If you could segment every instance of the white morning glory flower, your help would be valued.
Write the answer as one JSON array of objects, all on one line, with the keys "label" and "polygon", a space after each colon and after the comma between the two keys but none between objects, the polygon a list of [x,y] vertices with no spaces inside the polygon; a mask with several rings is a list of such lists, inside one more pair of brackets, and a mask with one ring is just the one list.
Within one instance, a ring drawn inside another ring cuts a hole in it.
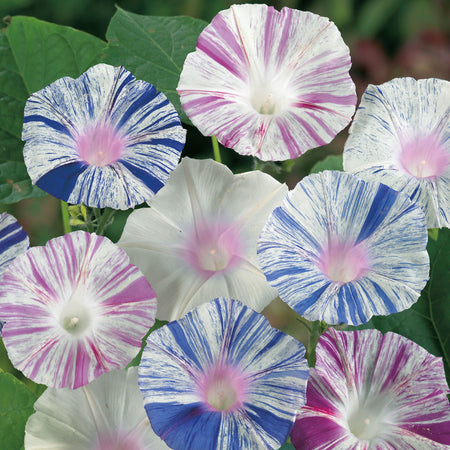
[{"label": "white morning glory flower", "polygon": [[345,145],[344,156],[344,169],[366,180],[381,182],[398,191],[404,192],[420,205],[425,213],[428,228],[450,227],[450,82],[438,79],[430,79],[416,80],[412,78],[398,78],[378,86],[369,85],[364,94],[350,130],[350,135]]},{"label": "white morning glory flower", "polygon": [[423,211],[405,194],[399,193],[380,183],[365,182],[348,173],[333,171],[325,171],[305,178],[288,194],[283,205],[274,210],[262,232],[258,244],[258,255],[261,266],[270,284],[278,289],[280,297],[299,314],[312,321],[322,320],[329,324],[345,323],[355,325],[367,322],[374,315],[387,315],[409,308],[419,297],[429,277],[429,258],[426,250],[427,232]]},{"label": "white morning glory flower", "polygon": [[423,449],[448,449],[450,445],[450,414],[447,396],[450,392],[445,377],[442,358],[437,358],[415,343],[400,335],[389,332],[383,336],[378,330],[368,330],[347,332],[330,329],[320,339],[316,349],[316,365],[312,370],[307,387],[307,403],[300,411],[291,434],[292,442],[296,449],[334,450]]},{"label": "white morning glory flower", "polygon": [[65,77],[57,80],[45,88],[31,95],[26,104],[22,139],[27,142],[24,147],[24,159],[32,182],[54,196],[73,204],[83,203],[92,207],[102,208],[127,209],[150,199],[165,183],[170,173],[177,165],[185,140],[185,132],[174,107],[162,93],[156,91],[155,86],[137,79],[122,67],[114,67],[104,64],[97,64],[76,79]]},{"label": "white morning glory flower", "polygon": [[3,329],[3,341],[12,364],[33,381],[57,388],[64,387],[76,388],[88,383],[106,371],[126,366],[138,352],[143,338],[153,324],[156,311],[156,295],[141,272],[130,263],[126,253],[106,238],[81,231],[76,231],[51,240],[43,247],[34,247],[18,257],[9,265],[0,284],[0,316],[5,322]]},{"label": "white morning glory flower", "polygon": [[348,73],[351,65],[349,50],[343,41],[336,26],[326,18],[307,12],[284,8],[280,12],[263,4],[239,4],[218,13],[210,24],[200,34],[195,52],[189,54],[185,61],[177,90],[184,110],[194,125],[205,135],[215,135],[224,146],[232,148],[241,154],[255,156],[262,160],[283,160],[296,158],[308,150],[328,143],[349,123],[354,112],[356,101],[355,87]]},{"label": "white morning glory flower", "polygon": [[211,160],[196,160],[184,158],[179,166],[172,174],[167,184],[149,203],[150,208],[144,208],[131,212],[118,245],[127,252],[132,263],[140,268],[155,290],[158,298],[157,318],[165,320],[173,320],[181,317],[196,306],[218,296],[232,297],[243,302],[259,312],[277,296],[277,291],[268,284],[258,265],[256,250],[257,239],[271,211],[281,202],[287,191],[287,186],[283,185],[267,174],[257,171],[235,175],[225,166]]},{"label": "white morning glory flower", "polygon": [[305,402],[306,383],[309,372],[303,345],[293,338],[271,327],[266,318],[237,301],[223,298],[218,298],[193,310],[184,317],[155,331],[149,336],[139,368],[139,386],[143,394],[145,407],[154,431],[174,450],[187,448],[209,450],[217,449],[238,450],[275,449],[284,443],[293,425],[297,411]]},{"label": "white morning glory flower", "polygon": [[59,449],[58,450],[166,450],[170,449],[152,430],[143,405],[142,396],[138,387],[138,367],[133,367],[127,370],[113,370],[102,375],[87,385],[74,390],[67,388],[58,389],[48,388],[35,403],[34,407],[36,412],[29,417],[25,430],[25,450]]}]

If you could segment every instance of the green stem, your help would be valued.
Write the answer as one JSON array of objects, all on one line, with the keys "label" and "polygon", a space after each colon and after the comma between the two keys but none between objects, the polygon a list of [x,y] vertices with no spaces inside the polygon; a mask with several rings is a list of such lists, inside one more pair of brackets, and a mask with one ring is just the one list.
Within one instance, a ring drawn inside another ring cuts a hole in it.
[{"label": "green stem", "polygon": [[263,171],[263,166],[264,168],[265,163],[259,159],[255,157],[253,159],[253,170],[258,170]]},{"label": "green stem", "polygon": [[115,215],[116,210],[115,210],[111,208],[105,208],[102,215],[97,227],[96,234],[101,235],[102,235],[106,228],[109,224],[110,219]]},{"label": "green stem", "polygon": [[214,155],[214,160],[219,163],[222,163],[220,154],[219,145],[217,139],[214,134],[211,136],[213,149]]},{"label": "green stem", "polygon": [[312,323],[311,330],[308,347],[306,353],[306,355],[309,367],[315,367],[316,357],[315,352],[318,341],[321,335],[328,329],[328,325],[322,321],[316,321]]},{"label": "green stem", "polygon": [[67,202],[65,202],[61,200],[61,213],[62,217],[63,233],[66,234],[70,233],[72,231],[69,222],[69,217],[68,206]]}]

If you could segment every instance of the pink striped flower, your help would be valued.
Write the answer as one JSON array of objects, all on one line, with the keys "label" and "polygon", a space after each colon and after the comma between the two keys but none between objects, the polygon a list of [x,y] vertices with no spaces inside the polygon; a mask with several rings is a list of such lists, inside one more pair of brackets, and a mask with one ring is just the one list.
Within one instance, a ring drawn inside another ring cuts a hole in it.
[{"label": "pink striped flower", "polygon": [[58,388],[63,387],[76,388],[86,384],[108,370],[125,367],[136,354],[141,346],[142,338],[153,324],[156,311],[156,295],[140,271],[130,263],[126,253],[106,238],[79,231],[48,241],[46,246],[33,248],[13,261],[5,272],[0,287],[0,317],[6,322],[3,329],[3,340],[10,359],[14,366],[35,382]]},{"label": "pink striped flower", "polygon": [[348,332],[340,332],[331,328],[320,338],[316,351],[316,366],[311,372],[307,387],[307,403],[300,411],[291,434],[292,442],[296,449],[376,450],[383,449],[448,449],[450,444],[450,422],[449,403],[446,396],[450,391],[446,382],[442,359],[432,355],[415,343],[400,335],[388,332],[383,336],[378,330],[368,330]]},{"label": "pink striped flower", "polygon": [[232,5],[228,10],[220,12],[199,36],[196,51],[187,56],[177,90],[181,98],[182,106],[194,125],[205,135],[215,135],[222,144],[244,155],[252,155],[264,160],[283,160],[296,158],[308,150],[329,143],[350,121],[356,105],[355,87],[348,73],[351,64],[349,52],[336,26],[326,18],[311,13],[285,8],[280,12],[266,5]]}]

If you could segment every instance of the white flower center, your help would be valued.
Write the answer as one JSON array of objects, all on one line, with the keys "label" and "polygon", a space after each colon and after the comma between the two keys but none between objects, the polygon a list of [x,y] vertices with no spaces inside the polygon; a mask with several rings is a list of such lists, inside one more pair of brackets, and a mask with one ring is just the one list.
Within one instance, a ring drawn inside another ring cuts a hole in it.
[{"label": "white flower center", "polygon": [[374,439],[382,433],[385,433],[389,427],[390,419],[388,411],[389,409],[389,402],[386,396],[381,395],[376,398],[369,398],[358,403],[352,412],[348,415],[348,426],[353,435],[360,440],[370,441]]},{"label": "white flower center", "polygon": [[273,87],[273,83],[261,83],[257,88],[253,90],[250,101],[252,106],[259,114],[268,115],[275,115],[284,110],[286,102],[286,95],[278,89]]},{"label": "white flower center", "polygon": [[67,302],[63,303],[62,307],[59,313],[59,322],[63,329],[69,333],[76,336],[82,335],[85,331],[89,329],[92,323],[93,319],[92,305],[90,305],[88,294],[82,288],[76,288],[73,292]]}]

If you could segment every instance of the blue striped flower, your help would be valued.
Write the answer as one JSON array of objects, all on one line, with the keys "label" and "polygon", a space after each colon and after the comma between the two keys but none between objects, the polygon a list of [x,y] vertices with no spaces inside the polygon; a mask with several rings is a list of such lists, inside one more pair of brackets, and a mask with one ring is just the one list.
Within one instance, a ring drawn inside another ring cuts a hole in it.
[{"label": "blue striped flower", "polygon": [[127,209],[150,199],[166,182],[170,173],[177,165],[185,139],[185,132],[175,109],[164,94],[157,92],[154,86],[144,81],[137,81],[133,75],[122,67],[114,67],[99,63],[76,79],[68,77],[61,78],[30,97],[26,103],[22,138],[26,143],[24,149],[24,159],[32,182],[56,197],[73,204],[83,203],[89,206],[101,208]]},{"label": "blue striped flower", "polygon": [[382,184],[365,182],[350,174],[334,171],[326,171],[305,178],[288,194],[283,206],[275,209],[262,232],[258,244],[258,252],[260,264],[270,284],[278,289],[280,297],[297,312],[309,320],[322,320],[330,324],[345,323],[355,325],[367,322],[374,315],[387,315],[409,308],[418,298],[428,278],[429,260],[426,250],[427,232],[423,211],[405,194],[399,193]]},{"label": "blue striped flower", "polygon": [[277,448],[284,443],[293,425],[297,411],[305,402],[305,389],[309,371],[304,355],[305,351],[301,343],[270,326],[264,317],[237,301],[218,298],[191,311],[182,318],[155,331],[149,336],[139,368],[139,385],[144,397],[144,404],[153,429],[172,449],[223,449],[232,450]]},{"label": "blue striped flower", "polygon": [[[7,213],[2,213],[0,216],[0,280],[11,261],[24,252],[29,248],[29,238],[23,229],[14,217]],[[1,319],[0,319],[0,337],[4,323]]]},{"label": "blue striped flower", "polygon": [[368,181],[378,181],[398,191],[405,192],[422,207],[425,214],[428,228],[450,227],[450,81],[435,79],[416,80],[412,78],[398,78],[378,86],[369,85],[364,94],[350,130],[350,135],[345,145],[344,156],[344,169]]}]

